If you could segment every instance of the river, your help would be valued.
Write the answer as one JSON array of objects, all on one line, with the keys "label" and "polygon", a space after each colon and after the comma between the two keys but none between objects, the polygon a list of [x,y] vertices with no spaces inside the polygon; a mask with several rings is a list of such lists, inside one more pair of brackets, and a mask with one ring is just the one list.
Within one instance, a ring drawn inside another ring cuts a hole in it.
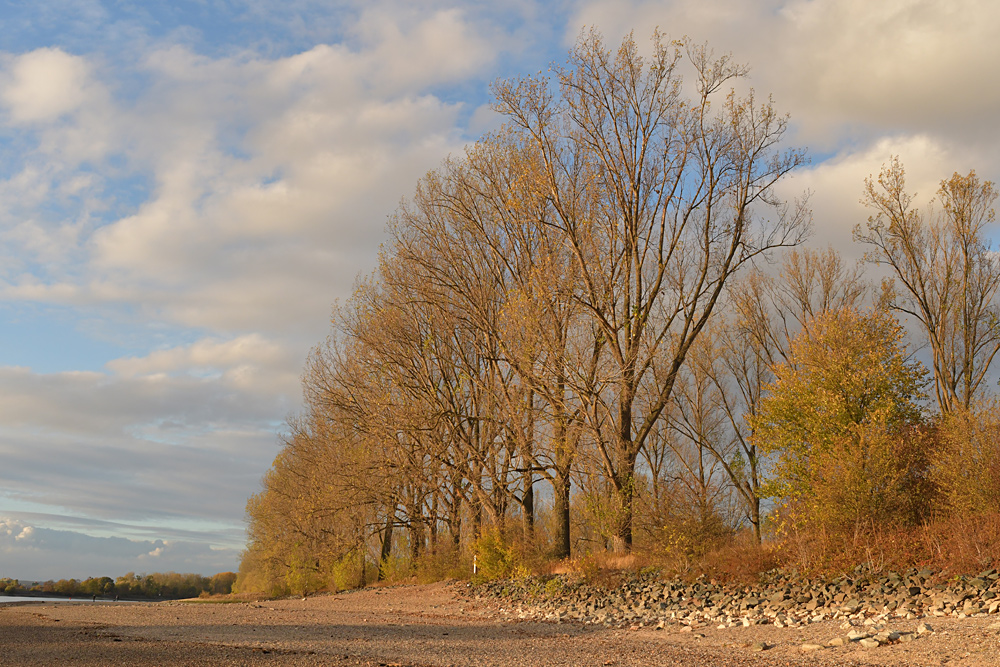
[{"label": "river", "polygon": [[92,601],[90,596],[82,596],[74,598],[41,596],[37,597],[33,596],[20,596],[14,595],[8,596],[4,595],[0,595],[0,605],[19,602],[61,602],[65,601],[88,602]]}]

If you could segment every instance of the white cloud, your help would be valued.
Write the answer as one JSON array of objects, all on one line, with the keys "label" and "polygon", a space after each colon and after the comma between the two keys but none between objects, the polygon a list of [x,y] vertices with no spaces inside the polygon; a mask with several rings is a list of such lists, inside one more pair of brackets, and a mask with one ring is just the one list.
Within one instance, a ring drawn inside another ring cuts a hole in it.
[{"label": "white cloud", "polygon": [[867,249],[853,242],[852,231],[855,225],[863,224],[871,213],[861,203],[866,177],[877,177],[883,165],[894,155],[899,157],[906,170],[907,190],[915,196],[915,205],[924,208],[936,194],[940,182],[956,171],[967,172],[978,156],[958,146],[948,144],[928,135],[884,137],[860,150],[845,149],[837,155],[815,165],[797,171],[780,186],[779,194],[789,200],[804,192],[811,192],[810,205],[814,213],[814,232],[809,244],[816,247],[832,246],[848,258],[859,260]]},{"label": "white cloud", "polygon": [[287,348],[258,334],[249,334],[228,340],[204,339],[190,345],[157,350],[144,357],[131,357],[111,360],[106,367],[121,378],[158,378],[163,376],[209,378],[216,378],[221,385],[242,391],[253,392],[271,397],[296,395],[299,382],[299,374],[290,370],[303,361],[288,352]]},{"label": "white cloud", "polygon": [[19,124],[52,121],[77,110],[88,100],[88,90],[92,84],[90,77],[90,68],[85,58],[68,54],[57,48],[42,48],[12,59],[0,88],[0,98],[12,122]]},{"label": "white cloud", "polygon": [[427,13],[419,8],[406,10],[397,5],[385,5],[365,8],[354,30],[364,44],[374,45],[373,57],[378,63],[378,83],[388,87],[413,87],[422,88],[437,83],[460,79],[475,73],[490,62],[496,55],[494,40],[488,39],[469,23],[463,11],[458,8],[448,8]]},{"label": "white cloud", "polygon": [[[352,276],[371,267],[387,215],[426,170],[460,145],[456,124],[461,105],[446,103],[422,90],[429,84],[470,75],[490,54],[488,41],[476,38],[457,12],[440,12],[404,30],[369,36],[368,51],[321,45],[301,54],[274,60],[247,58],[210,59],[176,46],[153,52],[139,67],[152,81],[133,103],[115,102],[102,129],[80,120],[99,116],[110,102],[99,95],[74,107],[77,121],[40,127],[37,153],[25,168],[0,186],[20,202],[18,210],[8,210],[6,233],[0,208],[0,231],[14,267],[46,258],[44,273],[19,274],[8,268],[5,296],[69,304],[139,304],[142,316],[222,332],[259,330],[285,333],[311,321],[307,334],[312,342],[321,338],[330,303],[348,294]],[[109,215],[122,207],[109,201],[121,175],[111,161],[84,164],[64,156],[57,160],[44,146],[71,144],[66,135],[84,130],[105,138],[91,156],[113,157],[148,177],[149,194],[121,218]],[[55,191],[80,218],[49,218],[42,212]],[[444,68],[444,52],[453,47],[464,55]],[[404,73],[396,70],[404,49],[411,49]],[[342,286],[317,291],[316,284]]]},{"label": "white cloud", "polygon": [[947,3],[934,0],[766,0],[761,2],[685,0],[633,0],[627,3],[596,0],[580,2],[567,28],[567,40],[574,39],[581,25],[598,25],[613,42],[633,28],[637,39],[643,42],[657,25],[672,37],[690,36],[695,42],[707,41],[719,52],[732,51],[738,60],[751,65],[752,83],[761,93],[774,93],[779,108],[790,111],[798,132],[798,140],[828,150],[845,141],[877,141],[885,132],[934,133],[949,139],[971,143],[993,134],[994,113],[1000,100],[1000,44],[991,34],[1000,17],[1000,6],[989,0],[965,0]]},{"label": "white cloud", "polygon": [[994,64],[1000,59],[1000,44],[992,36],[992,28],[1000,19],[1000,6],[993,2],[976,0],[948,3],[925,0],[896,0],[874,3],[861,0],[826,0],[815,1],[791,0],[781,9],[783,66],[773,68],[766,77],[775,86],[784,80],[795,84],[781,87],[810,118],[877,125],[884,128],[938,128],[944,131],[957,130],[971,119],[983,120],[984,111],[992,116],[1000,97],[1000,74]]}]

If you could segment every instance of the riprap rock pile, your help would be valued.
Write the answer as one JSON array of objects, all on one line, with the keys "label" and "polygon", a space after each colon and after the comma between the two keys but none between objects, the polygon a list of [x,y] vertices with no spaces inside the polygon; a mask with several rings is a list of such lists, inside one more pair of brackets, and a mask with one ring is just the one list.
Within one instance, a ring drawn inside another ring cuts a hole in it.
[{"label": "riprap rock pile", "polygon": [[710,624],[720,628],[766,624],[782,627],[799,627],[805,623],[844,618],[847,627],[878,628],[892,618],[916,619],[931,616],[972,616],[997,613],[1000,608],[1000,577],[994,568],[976,575],[946,579],[927,569],[902,572],[875,572],[861,565],[850,574],[831,579],[809,578],[776,571],[767,574],[755,585],[727,585],[700,578],[690,583],[678,579],[664,580],[655,574],[635,575],[613,589],[599,588],[567,575],[489,582],[476,588],[478,596],[501,598],[503,613],[521,619],[579,622],[617,627],[654,627],[681,626],[681,630]]}]

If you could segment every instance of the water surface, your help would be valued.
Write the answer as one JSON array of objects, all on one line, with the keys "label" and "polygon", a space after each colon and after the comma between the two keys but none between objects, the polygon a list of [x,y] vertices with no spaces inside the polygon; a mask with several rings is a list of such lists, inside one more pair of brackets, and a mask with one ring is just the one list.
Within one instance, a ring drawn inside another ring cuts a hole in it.
[{"label": "water surface", "polygon": [[36,602],[54,602],[67,601],[88,602],[92,601],[90,597],[79,597],[75,598],[59,597],[48,597],[20,596],[14,595],[8,596],[4,595],[0,595],[0,605],[17,602],[23,602],[27,601]]}]

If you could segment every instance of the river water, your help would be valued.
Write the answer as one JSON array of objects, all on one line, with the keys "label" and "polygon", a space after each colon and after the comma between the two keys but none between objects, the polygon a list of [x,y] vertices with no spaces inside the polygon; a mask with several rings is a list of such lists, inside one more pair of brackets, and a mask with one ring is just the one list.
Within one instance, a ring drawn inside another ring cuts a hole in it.
[{"label": "river water", "polygon": [[88,602],[92,602],[90,596],[73,598],[55,597],[42,597],[20,596],[15,595],[11,596],[0,595],[0,605],[11,603],[28,601],[37,602],[56,602],[67,601]]}]

